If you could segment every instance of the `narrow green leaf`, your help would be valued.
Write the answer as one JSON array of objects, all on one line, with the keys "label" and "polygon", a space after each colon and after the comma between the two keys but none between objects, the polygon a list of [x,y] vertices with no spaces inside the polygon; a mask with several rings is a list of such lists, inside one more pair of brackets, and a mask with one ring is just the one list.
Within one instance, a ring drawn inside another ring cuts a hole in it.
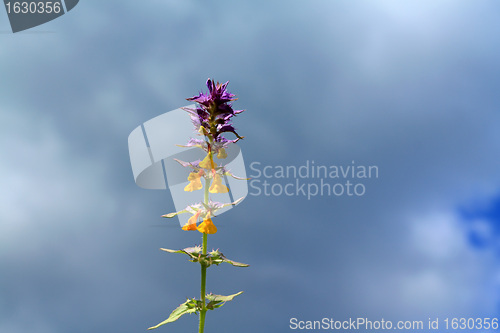
[{"label": "narrow green leaf", "polygon": [[183,315],[189,313],[195,313],[197,312],[196,303],[192,304],[196,300],[187,300],[186,302],[182,304],[174,310],[172,312],[168,318],[164,321],[160,323],[155,326],[149,327],[148,330],[156,329],[157,328],[165,324],[176,321],[178,319]]},{"label": "narrow green leaf", "polygon": [[160,248],[160,250],[171,253],[186,253],[182,250],[174,250],[162,248]]},{"label": "narrow green leaf", "polygon": [[231,172],[228,171],[226,172],[225,173],[226,176],[230,176],[234,178],[234,179],[241,180],[249,180],[252,178],[244,178],[233,175]]},{"label": "narrow green leaf", "polygon": [[184,213],[188,213],[187,212],[186,210],[182,210],[182,211],[170,213],[168,214],[162,215],[162,217],[169,218],[175,217],[176,215]]},{"label": "narrow green leaf", "polygon": [[238,292],[238,293],[227,296],[220,295],[208,294],[206,295],[206,299],[210,301],[207,305],[207,308],[212,309],[218,308],[225,304],[225,302],[233,300],[233,298],[243,293],[243,291]]},{"label": "narrow green leaf", "polygon": [[215,310],[213,309],[221,307],[224,303],[225,302],[218,301],[214,302],[214,301],[207,303],[207,309],[211,310]]},{"label": "narrow green leaf", "polygon": [[236,205],[240,203],[245,197],[242,197],[240,198],[235,201],[231,203],[227,203],[223,204],[224,205],[220,208],[228,207],[226,206]]},{"label": "narrow green leaf", "polygon": [[242,263],[227,259],[228,258],[223,257],[223,262],[225,262],[229,263],[234,266],[239,267],[249,267],[249,265],[247,264]]},{"label": "narrow green leaf", "polygon": [[231,260],[227,258],[221,253],[220,252],[220,257],[222,260],[222,262],[226,262],[229,263],[234,266],[239,267],[249,267],[249,265],[247,264],[242,263]]},{"label": "narrow green leaf", "polygon": [[220,301],[224,302],[233,300],[233,298],[243,293],[243,291],[238,292],[238,293],[226,296],[220,295],[216,295],[211,293],[206,295],[206,298],[211,301]]},{"label": "narrow green leaf", "polygon": [[180,250],[174,250],[162,248],[159,249],[161,250],[170,253],[179,253],[188,255],[191,259],[197,259],[202,250],[201,247],[197,246],[193,247],[191,247]]}]

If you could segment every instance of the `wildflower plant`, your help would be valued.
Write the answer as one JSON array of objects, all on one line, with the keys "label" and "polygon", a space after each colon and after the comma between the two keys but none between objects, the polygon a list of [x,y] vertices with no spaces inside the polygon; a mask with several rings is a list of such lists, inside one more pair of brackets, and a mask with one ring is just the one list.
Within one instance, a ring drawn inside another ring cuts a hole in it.
[{"label": "wildflower plant", "polygon": [[[228,193],[229,189],[224,183],[224,178],[230,176],[238,179],[245,180],[234,175],[223,165],[219,161],[227,158],[226,150],[231,145],[243,138],[236,131],[232,123],[232,118],[244,110],[234,110],[231,103],[236,100],[235,96],[227,91],[228,82],[221,84],[208,78],[207,82],[208,93],[202,93],[187,100],[196,102],[198,106],[181,108],[189,113],[197,137],[191,139],[181,147],[198,148],[202,150],[204,158],[194,161],[183,161],[175,159],[182,167],[189,169],[188,182],[183,191],[190,192],[200,191],[200,201],[190,204],[183,210],[163,215],[166,218],[172,218],[180,214],[191,214],[190,218],[182,226],[182,230],[202,233],[202,245],[187,248],[180,250],[161,249],[162,251],[187,255],[189,261],[201,264],[201,286],[200,299],[188,299],[174,310],[167,319],[149,329],[155,329],[165,324],[175,321],[183,315],[193,313],[199,315],[199,333],[204,332],[205,318],[207,311],[217,309],[226,303],[242,293],[242,291],[226,296],[206,293],[206,283],[207,267],[224,263],[228,263],[236,267],[248,267],[249,265],[241,263],[228,259],[218,250],[207,251],[207,239],[209,234],[215,234],[218,230],[212,219],[216,217],[218,211],[226,207],[238,204],[243,198],[224,203],[211,200],[210,194],[221,193]],[[223,136],[227,133],[232,133],[236,139],[228,139]]]}]

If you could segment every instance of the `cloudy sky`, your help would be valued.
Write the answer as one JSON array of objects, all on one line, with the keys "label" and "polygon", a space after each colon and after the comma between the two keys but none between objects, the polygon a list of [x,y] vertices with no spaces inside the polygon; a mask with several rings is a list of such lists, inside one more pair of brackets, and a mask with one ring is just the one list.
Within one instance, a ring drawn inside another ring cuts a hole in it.
[{"label": "cloudy sky", "polygon": [[[224,294],[246,291],[238,299],[207,315],[206,332],[290,332],[289,319],[312,320],[366,317],[371,320],[439,320],[443,332],[445,318],[500,316],[500,94],[500,47],[498,41],[500,6],[496,1],[330,1],[128,1],[81,1],[70,13],[44,25],[12,35],[6,12],[0,9],[0,252],[0,332],[80,333],[95,332],[141,332],[166,318],[178,304],[199,294],[199,268],[182,257],[161,252],[159,247],[181,248],[201,243],[200,233],[181,231],[178,223],[159,217],[176,209],[169,191],[140,189],[135,183],[130,163],[127,138],[133,129],[150,119],[189,103],[184,100],[204,89],[206,78],[230,82],[229,90],[240,97],[234,107],[247,110],[235,119],[247,171],[258,188],[266,179],[276,190],[290,183],[320,184],[320,179],[261,177],[255,169],[302,166],[311,163],[327,166],[378,166],[378,178],[349,180],[364,185],[365,195],[276,195],[257,194],[254,188],[240,205],[214,220],[220,231],[209,238],[209,248],[219,248],[229,257],[252,266],[238,269],[228,265],[208,269],[208,291]],[[193,314],[157,330],[164,332],[196,331],[197,319]],[[324,179],[328,184],[345,183],[347,179]]]}]

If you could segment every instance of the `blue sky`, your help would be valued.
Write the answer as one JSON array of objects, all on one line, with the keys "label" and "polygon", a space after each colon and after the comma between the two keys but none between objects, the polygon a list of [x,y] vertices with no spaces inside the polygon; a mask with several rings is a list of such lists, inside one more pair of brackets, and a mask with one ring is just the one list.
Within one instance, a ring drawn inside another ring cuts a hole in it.
[{"label": "blue sky", "polygon": [[[319,165],[377,165],[380,177],[366,181],[366,195],[354,196],[248,196],[239,206],[217,218],[219,233],[209,238],[209,247],[220,248],[227,256],[252,265],[246,269],[219,266],[209,270],[208,290],[225,295],[244,290],[239,299],[207,315],[207,331],[290,332],[289,319],[313,320],[355,318],[426,321],[430,317],[498,317],[500,272],[498,226],[500,182],[498,155],[500,148],[499,120],[500,51],[498,40],[500,6],[494,1],[292,1],[282,2],[109,1],[105,3],[82,0],[69,14],[24,33],[11,34],[6,13],[0,13],[1,65],[0,101],[0,332],[141,332],[167,317],[171,310],[186,298],[198,295],[199,268],[180,257],[160,252],[159,247],[182,248],[201,242],[198,234],[181,231],[178,224],[159,217],[175,209],[169,191],[143,190],[134,184],[126,138],[135,127],[154,117],[187,104],[185,99],[204,89],[207,77],[230,82],[229,90],[240,97],[234,107],[248,110],[236,118],[245,164],[300,166],[310,160]],[[160,329],[166,332],[195,330],[197,317],[189,316]],[[284,185],[290,180],[270,179]]]}]

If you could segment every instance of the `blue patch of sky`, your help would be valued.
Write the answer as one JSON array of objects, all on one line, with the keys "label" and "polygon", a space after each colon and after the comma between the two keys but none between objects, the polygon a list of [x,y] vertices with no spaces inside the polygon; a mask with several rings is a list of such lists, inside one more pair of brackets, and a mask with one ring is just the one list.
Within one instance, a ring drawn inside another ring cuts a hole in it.
[{"label": "blue patch of sky", "polygon": [[474,222],[479,220],[488,224],[490,233],[481,232],[476,229],[471,227],[468,234],[468,239],[471,245],[477,248],[485,248],[494,245],[491,241],[500,236],[500,192],[487,200],[482,200],[459,208],[459,213],[463,220],[464,220],[472,226]]}]

